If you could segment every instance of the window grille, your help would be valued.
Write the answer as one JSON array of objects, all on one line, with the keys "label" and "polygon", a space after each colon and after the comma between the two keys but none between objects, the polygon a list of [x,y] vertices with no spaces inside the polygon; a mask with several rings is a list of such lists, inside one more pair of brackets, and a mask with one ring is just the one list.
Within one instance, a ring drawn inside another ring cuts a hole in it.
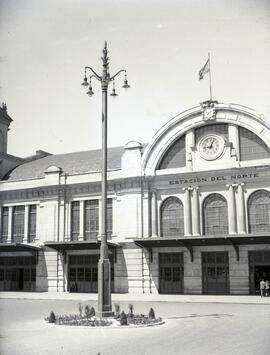
[{"label": "window grille", "polygon": [[29,227],[28,231],[29,235],[29,241],[31,244],[34,240],[36,236],[36,215],[37,209],[36,205],[30,205],[29,208]]},{"label": "window grille", "polygon": [[71,240],[74,241],[78,240],[80,229],[80,202],[78,201],[73,201],[71,204]]},{"label": "window grille", "polygon": [[23,206],[14,206],[13,209],[12,229],[12,241],[15,242],[19,243],[23,241],[24,233],[25,210],[25,207]]},{"label": "window grille", "polygon": [[167,150],[160,163],[158,169],[162,169],[177,168],[186,166],[186,158],[185,139],[185,135],[184,135],[178,139],[175,143],[173,143],[171,147]]},{"label": "window grille", "polygon": [[163,202],[161,210],[161,235],[164,237],[178,237],[184,235],[184,217],[183,204],[178,198],[174,197],[169,197]]},{"label": "window grille", "polygon": [[92,240],[97,238],[99,231],[99,201],[97,200],[87,200],[89,201],[85,201],[85,219],[84,224],[85,224],[84,228],[85,234],[85,239],[88,240]]},{"label": "window grille", "polygon": [[270,193],[264,190],[260,190],[255,192],[249,197],[248,204],[248,218],[249,232],[251,233],[270,232]]},{"label": "window grille", "polygon": [[206,134],[211,133],[216,133],[222,135],[227,141],[228,139],[228,124],[214,124],[210,125],[199,127],[195,130],[195,137],[196,145],[202,137]]},{"label": "window grille", "polygon": [[249,251],[249,260],[250,264],[269,264],[270,262],[270,250],[257,250],[255,251]]},{"label": "window grille", "polygon": [[239,133],[240,155],[240,160],[252,160],[259,159],[270,158],[270,150],[264,142],[257,135],[250,131],[242,127],[239,127]]},{"label": "window grille", "polygon": [[227,203],[224,197],[218,194],[210,194],[205,200],[203,206],[204,235],[222,235],[228,233],[228,220]]},{"label": "window grille", "polygon": [[2,243],[6,243],[8,238],[8,232],[9,214],[9,209],[8,207],[4,207],[2,208],[2,212],[1,221],[2,219],[1,228],[1,241]]},{"label": "window grille", "polygon": [[1,257],[0,260],[0,265],[9,266],[19,266],[34,265],[36,264],[36,260],[35,257],[29,256],[21,256],[23,257],[16,256],[13,256],[9,257]]}]

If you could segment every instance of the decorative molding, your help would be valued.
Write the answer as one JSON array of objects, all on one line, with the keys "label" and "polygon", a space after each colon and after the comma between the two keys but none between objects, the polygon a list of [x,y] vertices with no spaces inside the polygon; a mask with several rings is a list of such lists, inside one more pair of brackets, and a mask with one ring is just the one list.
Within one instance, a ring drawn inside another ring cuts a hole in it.
[{"label": "decorative molding", "polygon": [[[64,197],[69,198],[78,195],[101,195],[101,182],[96,182],[92,183],[88,183],[69,185],[57,185],[34,188],[28,188],[17,190],[0,191],[0,199],[3,201],[22,201],[29,200],[33,199],[38,200],[50,199],[59,197],[62,198]],[[108,193],[112,193],[116,194],[126,190],[135,189],[141,189],[141,182],[139,177],[135,179],[127,179],[122,181],[116,182],[112,181],[108,182]],[[146,181],[143,181],[144,185],[144,188],[146,188]]]},{"label": "decorative molding", "polygon": [[200,102],[201,109],[202,115],[203,113],[203,118],[205,121],[214,120],[216,119],[216,108],[215,108],[218,103],[218,101],[217,101],[208,100],[201,103]]}]

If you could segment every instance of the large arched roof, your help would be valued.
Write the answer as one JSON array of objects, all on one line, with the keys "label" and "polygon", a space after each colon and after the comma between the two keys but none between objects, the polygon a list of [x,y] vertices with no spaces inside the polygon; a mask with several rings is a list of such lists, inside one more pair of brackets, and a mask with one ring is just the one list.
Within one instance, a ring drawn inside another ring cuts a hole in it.
[{"label": "large arched roof", "polygon": [[270,125],[264,120],[263,115],[250,108],[236,104],[215,103],[216,116],[215,120],[205,120],[203,116],[203,111],[201,106],[197,106],[181,113],[171,119],[158,130],[145,150],[142,159],[142,170],[147,175],[154,175],[157,166],[164,153],[175,140],[191,129],[207,124],[214,123],[231,123],[245,128],[257,135],[270,147]]}]

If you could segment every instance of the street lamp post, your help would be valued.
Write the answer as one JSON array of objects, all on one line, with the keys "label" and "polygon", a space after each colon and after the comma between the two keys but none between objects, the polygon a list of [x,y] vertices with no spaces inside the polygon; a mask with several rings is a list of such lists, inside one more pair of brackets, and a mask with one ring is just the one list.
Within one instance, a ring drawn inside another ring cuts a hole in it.
[{"label": "street lamp post", "polygon": [[[107,230],[107,100],[108,87],[111,82],[113,82],[113,87],[111,96],[116,97],[117,95],[115,89],[115,78],[121,73],[125,73],[123,88],[129,88],[126,74],[126,70],[122,69],[117,72],[116,74],[111,77],[109,71],[109,60],[107,46],[107,42],[104,43],[103,56],[101,57],[103,69],[101,75],[98,75],[91,67],[87,66],[85,68],[85,76],[82,85],[85,87],[90,87],[87,93],[90,97],[94,94],[91,83],[92,78],[94,78],[101,82],[102,96],[102,177],[101,188],[102,192],[101,217],[101,236],[100,257],[98,265],[98,315],[101,317],[109,317],[113,315],[111,301],[111,280],[110,263],[108,255]],[[88,82],[87,73],[88,69],[91,73]]]}]

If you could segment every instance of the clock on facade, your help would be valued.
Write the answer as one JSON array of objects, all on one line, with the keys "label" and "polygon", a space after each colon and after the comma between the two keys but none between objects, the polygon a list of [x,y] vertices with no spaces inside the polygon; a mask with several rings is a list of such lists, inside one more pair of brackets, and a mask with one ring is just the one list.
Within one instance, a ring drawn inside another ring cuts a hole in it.
[{"label": "clock on facade", "polygon": [[224,138],[218,135],[214,134],[209,134],[203,137],[202,137],[198,144],[198,149],[201,156],[203,158],[207,160],[214,160],[218,158],[223,152],[225,143]]}]

